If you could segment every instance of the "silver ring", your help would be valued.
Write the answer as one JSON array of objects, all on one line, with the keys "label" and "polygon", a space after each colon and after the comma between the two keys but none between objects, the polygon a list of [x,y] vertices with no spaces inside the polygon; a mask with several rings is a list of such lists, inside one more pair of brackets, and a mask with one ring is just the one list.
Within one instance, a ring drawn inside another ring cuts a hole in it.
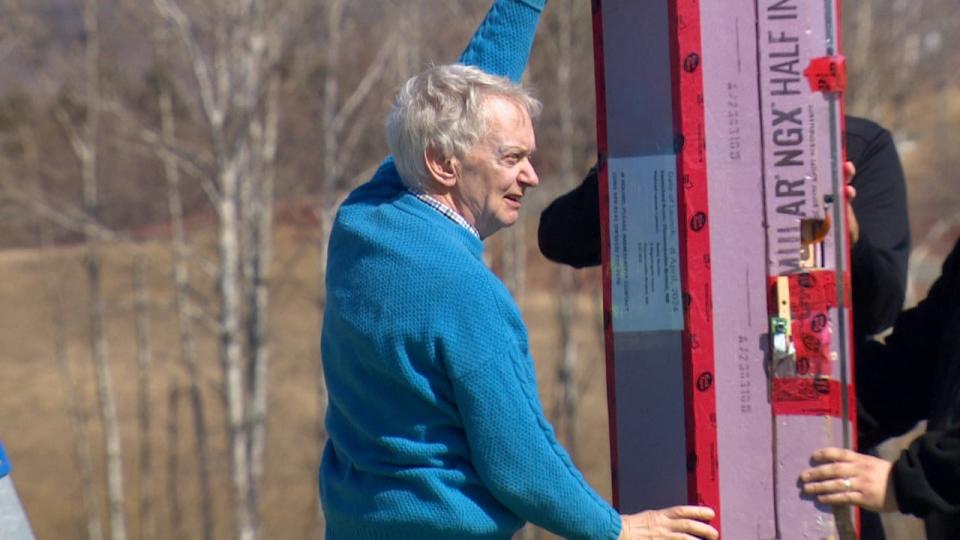
[{"label": "silver ring", "polygon": [[852,491],[853,489],[853,483],[851,478],[846,478],[843,480],[843,484],[845,491]]}]

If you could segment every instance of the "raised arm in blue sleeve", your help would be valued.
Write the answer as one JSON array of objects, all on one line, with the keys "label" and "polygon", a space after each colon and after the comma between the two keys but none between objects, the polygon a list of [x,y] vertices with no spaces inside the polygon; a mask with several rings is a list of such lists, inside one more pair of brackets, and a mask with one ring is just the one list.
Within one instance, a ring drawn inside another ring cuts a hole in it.
[{"label": "raised arm in blue sleeve", "polygon": [[545,6],[547,0],[496,0],[463,52],[457,62],[478,67],[487,73],[507,77],[515,82],[519,82],[527,64],[542,10]]}]

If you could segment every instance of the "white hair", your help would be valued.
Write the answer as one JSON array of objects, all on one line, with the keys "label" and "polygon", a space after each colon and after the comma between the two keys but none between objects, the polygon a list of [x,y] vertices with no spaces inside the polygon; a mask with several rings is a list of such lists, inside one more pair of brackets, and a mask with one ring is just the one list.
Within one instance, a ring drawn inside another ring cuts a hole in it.
[{"label": "white hair", "polygon": [[484,138],[488,128],[483,108],[485,100],[492,97],[504,98],[515,103],[534,118],[541,112],[542,105],[526,88],[506,78],[488,74],[475,67],[457,64],[432,67],[409,79],[403,86],[394,101],[385,123],[386,141],[402,180],[407,187],[422,188],[428,177],[423,154],[428,147],[446,158],[453,157],[463,159],[472,146]]}]

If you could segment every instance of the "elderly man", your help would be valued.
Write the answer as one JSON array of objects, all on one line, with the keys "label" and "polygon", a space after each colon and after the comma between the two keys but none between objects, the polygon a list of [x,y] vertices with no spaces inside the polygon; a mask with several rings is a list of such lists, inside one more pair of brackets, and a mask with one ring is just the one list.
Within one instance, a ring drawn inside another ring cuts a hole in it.
[{"label": "elderly man", "polygon": [[329,399],[327,426],[330,436],[321,464],[320,487],[329,538],[510,538],[527,520],[569,538],[717,538],[717,532],[704,522],[714,516],[709,508],[685,506],[621,516],[589,486],[556,439],[539,402],[525,325],[508,291],[483,262],[483,239],[517,220],[526,191],[540,182],[529,158],[537,148],[531,121],[541,106],[521,85],[489,72],[520,78],[542,3],[531,0],[497,1],[461,59],[485,68],[454,65],[434,67],[410,79],[401,90],[385,124],[391,154],[368,183],[355,190],[340,207],[330,238],[322,348]]}]

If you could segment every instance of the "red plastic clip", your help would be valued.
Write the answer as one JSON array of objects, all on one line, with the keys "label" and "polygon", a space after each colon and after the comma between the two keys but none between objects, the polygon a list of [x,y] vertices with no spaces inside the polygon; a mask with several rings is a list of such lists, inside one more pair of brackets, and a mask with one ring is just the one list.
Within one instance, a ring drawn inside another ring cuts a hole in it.
[{"label": "red plastic clip", "polygon": [[807,78],[813,92],[836,93],[845,91],[847,81],[847,75],[846,70],[845,57],[841,55],[825,56],[812,59],[808,67],[805,69],[804,74]]}]

